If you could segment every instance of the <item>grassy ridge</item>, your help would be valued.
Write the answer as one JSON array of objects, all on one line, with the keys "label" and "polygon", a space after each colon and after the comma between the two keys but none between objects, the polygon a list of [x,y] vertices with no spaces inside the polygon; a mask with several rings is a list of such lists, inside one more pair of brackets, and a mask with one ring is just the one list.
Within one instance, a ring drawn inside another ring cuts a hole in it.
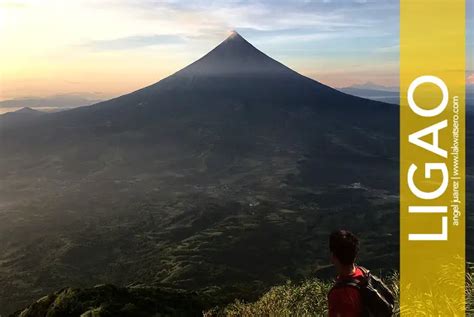
[{"label": "grassy ridge", "polygon": [[[12,315],[22,317],[41,317],[45,316],[54,317],[98,317],[121,316],[135,317],[156,316],[199,316],[212,317],[291,316],[327,316],[327,294],[332,286],[332,282],[315,279],[309,279],[299,283],[289,282],[283,285],[274,286],[254,302],[245,302],[239,299],[229,304],[212,307],[216,302],[222,302],[219,298],[220,293],[191,293],[182,291],[165,290],[152,287],[128,288],[119,288],[109,285],[104,285],[86,289],[65,289],[45,297],[32,304],[27,308]],[[418,301],[419,307],[400,307],[397,299],[396,306],[396,317],[402,310],[406,316],[439,316],[436,312],[436,307],[443,298],[435,298],[431,301]],[[474,276],[473,265],[469,265],[466,281],[467,316],[474,316]],[[399,299],[399,276],[397,272],[385,278],[385,282]],[[446,286],[446,280],[435,280],[433,286],[438,287]],[[457,305],[457,303],[446,302],[446,305]]]}]

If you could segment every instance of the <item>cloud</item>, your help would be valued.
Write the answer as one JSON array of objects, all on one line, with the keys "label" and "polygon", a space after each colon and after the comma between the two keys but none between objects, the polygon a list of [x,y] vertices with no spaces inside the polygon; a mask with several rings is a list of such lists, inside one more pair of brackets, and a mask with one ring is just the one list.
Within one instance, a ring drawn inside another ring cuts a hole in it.
[{"label": "cloud", "polygon": [[397,45],[393,45],[384,47],[380,47],[375,50],[376,52],[383,53],[398,53],[400,49],[400,45],[398,43]]},{"label": "cloud", "polygon": [[[180,27],[192,26],[191,33],[201,28],[200,23],[223,29],[235,29],[249,28],[257,30],[283,30],[301,28],[312,28],[316,32],[333,32],[360,29],[385,31],[389,29],[395,30],[398,37],[398,1],[379,1],[375,2],[359,1],[310,1],[306,0],[286,1],[277,0],[264,2],[260,1],[239,0],[229,1],[207,1],[199,0],[191,1],[122,0],[118,2],[127,7],[132,8],[137,12],[142,11],[142,16],[151,19],[166,18],[162,12],[166,12],[167,16],[177,20],[181,17],[187,18]],[[198,17],[205,17],[204,21]]]},{"label": "cloud", "polygon": [[474,73],[471,73],[467,76],[466,81],[469,86],[470,85],[474,85]]},{"label": "cloud", "polygon": [[134,49],[152,46],[158,46],[171,45],[182,44],[186,41],[184,37],[177,35],[160,34],[162,35],[143,35],[131,36],[109,40],[97,40],[88,42],[84,44],[84,46],[92,48],[95,50],[105,51],[114,50],[123,50]]},{"label": "cloud", "polygon": [[28,5],[27,3],[23,1],[13,0],[0,0],[0,8],[13,9],[19,9],[27,7]]}]

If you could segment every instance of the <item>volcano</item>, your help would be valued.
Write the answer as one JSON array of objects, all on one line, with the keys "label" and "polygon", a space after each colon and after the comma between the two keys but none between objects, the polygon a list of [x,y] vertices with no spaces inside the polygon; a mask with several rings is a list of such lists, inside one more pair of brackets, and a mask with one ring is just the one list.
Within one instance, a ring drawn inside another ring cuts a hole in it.
[{"label": "volcano", "polygon": [[398,107],[345,94],[296,72],[258,50],[234,31],[227,39],[199,60],[163,80],[135,92],[90,106],[54,113],[46,113],[28,120],[12,121],[2,117],[0,129],[2,191],[0,273],[0,306],[12,310],[36,297],[66,286],[88,286],[106,281],[121,285],[148,283],[191,289],[218,285],[223,287],[256,283],[262,287],[319,271],[327,264],[327,233],[335,228],[344,227],[359,233],[371,251],[362,253],[360,262],[373,268],[392,268],[398,266]]},{"label": "volcano", "polygon": [[[395,106],[348,95],[299,74],[261,52],[234,31],[227,39],[203,57],[180,71],[154,84],[129,94],[90,106],[46,115],[32,123],[28,121],[29,129],[6,123],[2,124],[1,137],[2,146],[10,153],[35,151],[35,157],[41,157],[44,152],[62,151],[67,147],[76,147],[81,144],[109,142],[111,137],[117,144],[131,146],[151,145],[155,148],[167,145],[177,151],[202,151],[201,144],[221,144],[226,157],[232,154],[232,149],[253,150],[284,141],[281,148],[296,147],[304,152],[319,149],[329,154],[335,145],[343,153],[343,160],[347,159],[346,154],[393,159],[397,154],[396,147],[386,144],[388,139],[395,141],[398,133],[398,110]],[[209,154],[220,152],[221,147],[215,145]],[[367,137],[370,133],[373,145],[368,146]],[[263,140],[271,141],[267,145],[256,145]],[[317,164],[325,162],[323,155]],[[136,139],[130,139],[132,132]]]}]

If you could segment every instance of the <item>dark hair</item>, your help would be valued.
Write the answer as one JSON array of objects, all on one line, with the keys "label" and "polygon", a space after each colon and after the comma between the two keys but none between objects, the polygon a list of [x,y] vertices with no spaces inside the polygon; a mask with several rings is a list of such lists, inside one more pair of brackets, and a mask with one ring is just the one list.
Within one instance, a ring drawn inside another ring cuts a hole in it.
[{"label": "dark hair", "polygon": [[336,230],[331,233],[329,240],[329,246],[330,250],[333,254],[342,264],[347,265],[353,264],[359,250],[359,240],[354,234],[349,231],[345,230]]}]

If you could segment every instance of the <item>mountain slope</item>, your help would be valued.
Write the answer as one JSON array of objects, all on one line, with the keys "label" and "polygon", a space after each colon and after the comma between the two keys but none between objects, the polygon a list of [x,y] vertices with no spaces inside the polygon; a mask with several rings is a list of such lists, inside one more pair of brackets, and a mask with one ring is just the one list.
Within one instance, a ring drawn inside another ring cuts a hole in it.
[{"label": "mountain slope", "polygon": [[285,74],[292,73],[292,70],[280,63],[274,60],[257,49],[243,38],[238,32],[233,31],[226,40],[203,57],[182,70],[178,72],[179,76],[224,76],[229,75],[233,76],[237,74],[272,75]]},{"label": "mountain slope", "polygon": [[374,268],[394,268],[398,262],[398,107],[347,95],[297,73],[262,53],[237,34],[233,35],[201,59],[169,77],[133,93],[90,106],[43,115],[27,123],[0,124],[0,169],[2,202],[0,216],[0,284],[0,306],[6,311],[12,311],[36,298],[65,286],[85,287],[99,283],[126,284],[140,282],[192,290],[217,285],[262,290],[275,283],[312,274],[327,275],[327,235],[333,228],[346,227],[359,233],[366,247],[361,256],[361,262]]},{"label": "mountain slope", "polygon": [[[391,139],[397,138],[397,124],[398,109],[392,106],[347,95],[303,76],[278,63],[259,51],[234,32],[230,37],[201,59],[173,75],[155,84],[127,95],[91,106],[48,115],[34,123],[28,123],[29,128],[19,133],[21,127],[10,129],[8,125],[2,125],[0,140],[2,147],[10,152],[23,151],[30,152],[39,146],[40,156],[43,151],[63,151],[65,147],[75,142],[104,141],[108,138],[120,138],[119,142],[126,141],[132,130],[143,137],[129,141],[137,145],[161,142],[176,145],[184,145],[186,150],[197,145],[203,137],[195,134],[196,128],[211,139],[235,132],[249,125],[252,136],[232,140],[224,138],[229,145],[234,141],[252,146],[254,136],[281,138],[291,143],[296,139],[303,142],[303,146],[309,145],[306,140],[299,140],[302,133],[307,137],[314,138],[317,129],[320,138],[328,138],[322,134],[332,134],[331,127],[336,126],[348,133],[353,128],[371,130],[373,135],[383,134]],[[373,151],[393,158],[397,156],[396,149],[384,147]],[[350,146],[339,144],[346,149],[357,147],[357,143],[349,142]],[[283,132],[281,123],[289,126]],[[366,149],[352,149],[361,152]],[[259,132],[251,129],[264,130]]]}]

